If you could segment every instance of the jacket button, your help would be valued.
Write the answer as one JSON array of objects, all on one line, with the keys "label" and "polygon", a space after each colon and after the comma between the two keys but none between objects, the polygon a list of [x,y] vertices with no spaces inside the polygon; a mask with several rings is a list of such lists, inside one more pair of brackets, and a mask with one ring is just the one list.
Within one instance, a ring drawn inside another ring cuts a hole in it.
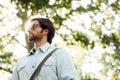
[{"label": "jacket button", "polygon": [[31,67],[34,68],[34,66]]}]

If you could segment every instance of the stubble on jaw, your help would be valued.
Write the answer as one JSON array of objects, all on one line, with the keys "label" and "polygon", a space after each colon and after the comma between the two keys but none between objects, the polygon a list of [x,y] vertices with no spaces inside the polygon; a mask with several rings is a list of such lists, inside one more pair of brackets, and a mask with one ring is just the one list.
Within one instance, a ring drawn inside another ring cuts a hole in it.
[{"label": "stubble on jaw", "polygon": [[35,35],[34,33],[29,33],[28,35],[28,39],[31,41],[37,41],[42,39],[42,34],[41,36],[42,32],[41,30],[40,32]]}]

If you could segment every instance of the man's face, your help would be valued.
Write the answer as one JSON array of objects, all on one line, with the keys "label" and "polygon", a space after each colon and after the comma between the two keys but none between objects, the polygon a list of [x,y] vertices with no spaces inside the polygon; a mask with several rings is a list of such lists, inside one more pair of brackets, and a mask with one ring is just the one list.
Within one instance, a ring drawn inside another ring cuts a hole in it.
[{"label": "man's face", "polygon": [[35,42],[36,41],[40,41],[43,37],[43,33],[42,35],[43,30],[40,26],[39,22],[36,20],[32,21],[31,21],[30,25],[27,29],[28,33],[28,39],[31,41]]}]

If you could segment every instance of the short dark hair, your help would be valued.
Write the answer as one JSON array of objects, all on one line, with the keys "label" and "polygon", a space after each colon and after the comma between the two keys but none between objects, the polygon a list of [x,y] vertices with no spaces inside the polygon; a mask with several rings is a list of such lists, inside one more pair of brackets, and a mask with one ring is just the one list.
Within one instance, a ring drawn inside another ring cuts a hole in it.
[{"label": "short dark hair", "polygon": [[48,29],[49,31],[47,40],[51,45],[52,41],[52,40],[55,34],[55,29],[51,20],[47,18],[34,18],[32,19],[31,20],[31,21],[38,20],[41,28],[44,30],[44,29]]}]

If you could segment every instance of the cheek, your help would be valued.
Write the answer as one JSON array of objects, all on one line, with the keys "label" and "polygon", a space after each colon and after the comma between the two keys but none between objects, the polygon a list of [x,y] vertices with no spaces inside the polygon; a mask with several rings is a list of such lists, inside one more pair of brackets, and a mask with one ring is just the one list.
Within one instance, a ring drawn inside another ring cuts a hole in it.
[{"label": "cheek", "polygon": [[34,35],[39,36],[43,35],[42,34],[39,30],[38,32],[35,32]]},{"label": "cheek", "polygon": [[40,36],[44,33],[43,32],[41,29],[38,29],[34,30],[34,31],[29,33],[29,35],[32,34],[30,35],[36,36]]},{"label": "cheek", "polygon": [[43,34],[43,30],[39,30],[38,34],[39,33],[41,36]]}]

